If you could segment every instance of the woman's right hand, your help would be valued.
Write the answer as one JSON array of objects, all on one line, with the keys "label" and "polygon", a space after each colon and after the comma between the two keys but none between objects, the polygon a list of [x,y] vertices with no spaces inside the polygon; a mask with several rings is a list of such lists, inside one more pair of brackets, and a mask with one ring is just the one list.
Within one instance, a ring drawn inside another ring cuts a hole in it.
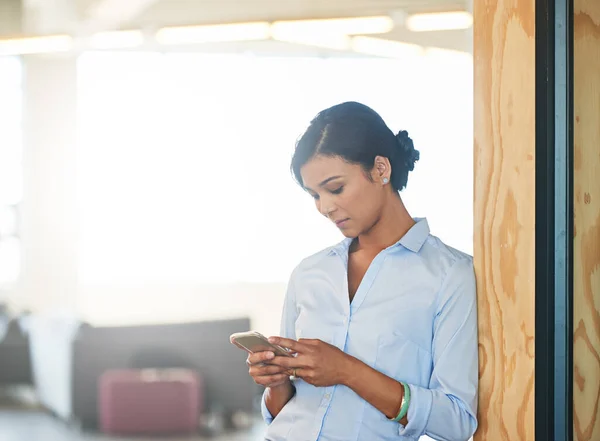
[{"label": "woman's right hand", "polygon": [[268,364],[274,357],[273,352],[265,351],[248,355],[247,361],[250,375],[256,383],[265,387],[264,401],[268,411],[274,419],[294,395],[295,389],[291,382],[289,369],[282,367]]},{"label": "woman's right hand", "polygon": [[269,360],[274,358],[273,352],[267,351],[262,352],[257,352],[249,355],[246,362],[249,367],[249,374],[257,384],[270,388],[274,388],[280,386],[290,383],[290,376],[288,369],[278,366],[268,364]]}]

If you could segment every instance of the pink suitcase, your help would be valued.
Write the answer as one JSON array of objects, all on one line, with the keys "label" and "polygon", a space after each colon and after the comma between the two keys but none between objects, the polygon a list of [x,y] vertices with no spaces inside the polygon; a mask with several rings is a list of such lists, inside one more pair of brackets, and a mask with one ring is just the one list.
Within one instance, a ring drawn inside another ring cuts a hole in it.
[{"label": "pink suitcase", "polygon": [[141,370],[108,370],[100,377],[98,387],[98,402],[100,428],[103,432],[113,434],[146,434],[189,433],[197,430],[202,405],[201,400],[201,380],[195,371],[180,369],[164,369],[154,370],[145,369]]}]

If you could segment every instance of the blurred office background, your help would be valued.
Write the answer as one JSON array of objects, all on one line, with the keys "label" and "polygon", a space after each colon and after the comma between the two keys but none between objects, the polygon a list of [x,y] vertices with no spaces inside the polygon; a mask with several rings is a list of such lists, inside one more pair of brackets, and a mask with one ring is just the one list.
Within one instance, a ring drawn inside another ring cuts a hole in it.
[{"label": "blurred office background", "polygon": [[[312,200],[294,183],[288,168],[296,139],[317,111],[343,101],[358,100],[376,109],[394,131],[407,129],[421,155],[403,197],[412,215],[428,218],[433,234],[464,252],[472,253],[472,22],[470,2],[446,0],[237,0],[0,0],[0,383],[9,396],[0,416],[2,439],[87,439],[101,430],[100,377],[116,369],[178,368],[192,370],[201,377],[199,422],[227,439],[259,439],[263,429],[255,406],[260,392],[247,376],[243,353],[229,345],[228,334],[253,328],[269,336],[278,332],[280,311],[290,270],[304,257],[340,240],[342,235],[315,210]],[[218,421],[222,415],[224,425],[238,427],[221,433]]]}]

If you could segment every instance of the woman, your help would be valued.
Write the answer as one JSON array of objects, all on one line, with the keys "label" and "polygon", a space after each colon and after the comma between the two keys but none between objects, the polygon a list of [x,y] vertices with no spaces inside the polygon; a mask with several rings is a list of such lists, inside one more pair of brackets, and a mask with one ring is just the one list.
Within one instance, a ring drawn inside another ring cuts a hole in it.
[{"label": "woman", "polygon": [[467,440],[475,433],[478,379],[476,290],[471,258],[430,235],[427,220],[410,217],[399,194],[420,155],[405,131],[394,135],[375,111],[359,103],[347,102],[320,112],[297,143],[292,162],[292,170],[297,181],[314,198],[317,209],[340,229],[346,240],[303,260],[292,274],[284,304],[280,337],[271,337],[271,341],[294,352],[294,357],[275,357],[272,352],[259,352],[248,357],[249,373],[257,383],[266,387],[262,408],[268,427],[266,439],[272,441],[416,440],[423,434],[437,440]]}]

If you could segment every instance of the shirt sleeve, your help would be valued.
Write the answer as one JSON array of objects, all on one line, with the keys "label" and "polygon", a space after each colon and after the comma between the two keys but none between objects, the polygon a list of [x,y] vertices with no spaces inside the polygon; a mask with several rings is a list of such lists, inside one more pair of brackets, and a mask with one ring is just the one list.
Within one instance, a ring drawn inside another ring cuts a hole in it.
[{"label": "shirt sleeve", "polygon": [[407,415],[408,423],[405,427],[400,424],[399,435],[417,438],[423,435],[442,441],[466,441],[473,435],[477,427],[478,353],[478,340],[476,286],[472,260],[468,258],[457,261],[449,271],[444,281],[438,297],[438,305],[434,322],[434,332],[432,349],[433,369],[428,389],[410,384],[411,400]]},{"label": "shirt sleeve", "polygon": [[[295,324],[297,317],[296,296],[294,286],[294,281],[296,270],[292,274],[290,278],[285,296],[281,317],[280,330],[280,336],[285,338],[296,339]],[[261,411],[263,418],[267,424],[271,424],[274,419],[267,408],[265,401],[265,393],[263,392],[261,403]]]}]

